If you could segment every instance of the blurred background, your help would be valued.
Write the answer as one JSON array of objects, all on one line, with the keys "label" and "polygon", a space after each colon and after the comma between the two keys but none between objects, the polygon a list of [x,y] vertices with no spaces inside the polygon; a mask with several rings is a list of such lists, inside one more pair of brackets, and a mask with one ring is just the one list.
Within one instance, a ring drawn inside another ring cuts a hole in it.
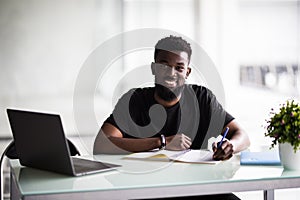
[{"label": "blurred background", "polygon": [[[225,93],[224,106],[230,114],[236,117],[249,134],[252,144],[251,149],[256,150],[269,145],[271,141],[264,137],[264,125],[271,109],[288,99],[293,98],[299,99],[300,91],[300,75],[299,71],[300,55],[300,0],[294,0],[112,0],[21,0],[0,0],[0,134],[1,148],[3,149],[12,137],[6,114],[6,108],[14,108],[54,113],[62,115],[65,130],[68,137],[81,147],[83,154],[91,152],[92,142],[98,130],[94,128],[87,127],[79,132],[74,121],[73,110],[73,98],[76,79],[83,64],[93,50],[114,36],[123,32],[144,28],[158,28],[171,30],[189,37],[202,47],[214,63],[221,77]],[[115,85],[110,83],[109,78],[104,78],[100,85],[95,92],[95,113],[99,127],[113,109],[112,95]],[[111,78],[118,74],[122,77],[127,71],[127,66],[133,67],[152,62],[152,49],[146,51],[145,55],[136,53],[126,62],[116,62],[117,66],[111,73]],[[82,98],[86,97],[83,91]],[[82,115],[83,122],[86,117]]]}]

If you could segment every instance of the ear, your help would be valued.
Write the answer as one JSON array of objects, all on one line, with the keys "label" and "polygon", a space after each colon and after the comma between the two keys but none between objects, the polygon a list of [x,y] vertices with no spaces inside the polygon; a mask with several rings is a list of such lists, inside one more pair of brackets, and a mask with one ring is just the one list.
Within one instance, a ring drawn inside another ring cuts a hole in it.
[{"label": "ear", "polygon": [[156,68],[154,62],[153,63],[152,61],[151,66],[152,75],[155,75],[156,73]]},{"label": "ear", "polygon": [[187,79],[190,74],[192,69],[189,67],[187,67],[187,70],[185,78]]}]

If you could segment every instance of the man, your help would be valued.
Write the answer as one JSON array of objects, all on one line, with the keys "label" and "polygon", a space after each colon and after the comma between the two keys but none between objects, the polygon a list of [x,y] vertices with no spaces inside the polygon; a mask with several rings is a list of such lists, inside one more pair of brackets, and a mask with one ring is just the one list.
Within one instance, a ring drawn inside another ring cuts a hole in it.
[{"label": "man", "polygon": [[[158,149],[177,150],[207,148],[206,142],[208,138],[224,133],[225,128],[228,127],[229,129],[226,139],[219,148],[215,143],[213,148],[214,152],[213,158],[217,160],[225,160],[231,158],[233,154],[241,151],[247,148],[250,144],[249,138],[245,132],[231,115],[224,110],[210,90],[202,86],[186,84],[185,81],[191,73],[191,68],[189,67],[192,51],[190,44],[180,37],[171,36],[162,39],[155,45],[154,60],[155,62],[151,64],[152,73],[155,77],[155,87],[133,89],[126,93],[118,102],[113,112],[103,124],[100,131],[95,140],[94,147],[94,154],[105,153],[140,152],[160,148]],[[239,199],[234,194],[222,194],[220,195],[213,195],[192,197],[192,199]]]},{"label": "man", "polygon": [[[155,87],[134,89],[125,94],[119,101],[110,117],[103,124],[100,131],[95,140],[94,147],[94,154],[105,153],[137,152],[146,151],[157,148],[165,148],[169,150],[182,150],[190,148],[194,149],[207,148],[202,144],[206,144],[208,138],[223,133],[222,129],[229,127],[229,131],[224,142],[220,148],[216,148],[217,143],[214,146],[214,159],[219,160],[225,160],[230,158],[233,154],[241,151],[247,148],[250,144],[249,138],[245,132],[231,115],[226,112],[218,102],[210,90],[202,86],[192,85],[186,84],[185,81],[191,73],[191,68],[189,67],[192,51],[190,44],[180,37],[171,36],[161,39],[155,46],[154,58],[155,62],[151,64],[152,73],[155,77]],[[161,105],[164,109],[156,109],[152,109],[156,105]],[[151,118],[151,109],[155,110]]]}]

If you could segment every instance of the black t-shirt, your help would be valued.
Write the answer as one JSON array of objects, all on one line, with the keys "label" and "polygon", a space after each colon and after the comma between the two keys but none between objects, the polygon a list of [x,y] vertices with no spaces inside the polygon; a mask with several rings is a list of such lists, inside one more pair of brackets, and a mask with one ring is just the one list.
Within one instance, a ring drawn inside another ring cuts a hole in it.
[{"label": "black t-shirt", "polygon": [[161,133],[167,137],[178,133],[182,133],[190,137],[193,140],[191,148],[194,149],[206,148],[207,140],[211,137],[219,135],[224,126],[234,119],[230,114],[226,112],[211,91],[205,87],[196,85],[186,84],[180,101],[172,107],[162,107],[154,98],[155,87],[133,89],[129,91],[120,98],[113,112],[105,122],[113,125],[119,129],[125,138],[136,138],[159,137]]}]

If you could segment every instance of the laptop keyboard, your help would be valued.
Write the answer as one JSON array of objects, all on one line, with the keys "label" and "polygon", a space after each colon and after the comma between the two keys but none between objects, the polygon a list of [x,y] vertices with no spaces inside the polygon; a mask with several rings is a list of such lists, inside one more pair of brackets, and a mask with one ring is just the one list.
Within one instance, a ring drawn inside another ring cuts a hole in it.
[{"label": "laptop keyboard", "polygon": [[102,170],[109,169],[113,167],[116,167],[117,165],[96,161],[94,161],[78,158],[72,157],[73,163],[74,168],[76,173],[83,173],[93,171],[97,171]]}]

